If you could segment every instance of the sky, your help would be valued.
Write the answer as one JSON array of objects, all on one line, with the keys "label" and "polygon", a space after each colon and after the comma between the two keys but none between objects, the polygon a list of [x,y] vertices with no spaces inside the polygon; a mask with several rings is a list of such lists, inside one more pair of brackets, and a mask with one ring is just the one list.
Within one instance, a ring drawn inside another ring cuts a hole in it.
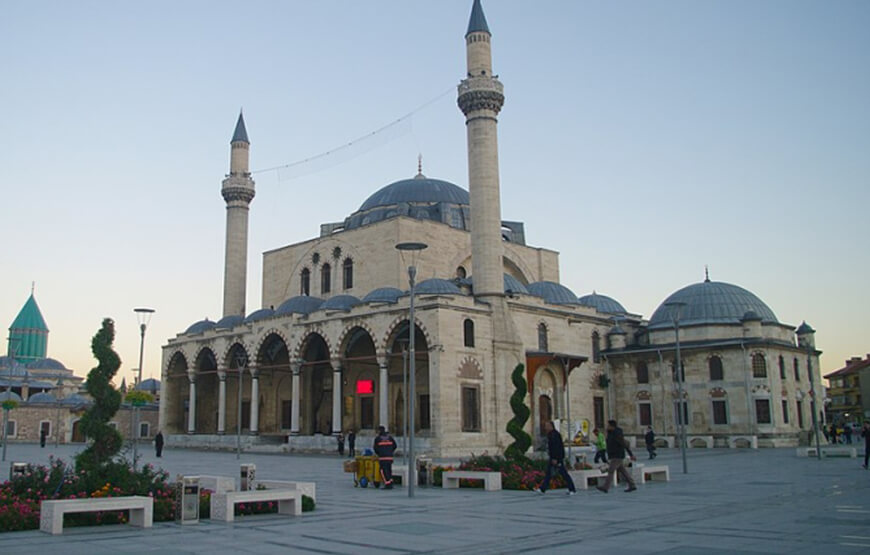
[{"label": "sky", "polygon": [[[260,308],[262,252],[317,236],[323,222],[341,221],[382,185],[413,176],[421,153],[424,174],[468,187],[464,118],[456,105],[455,87],[465,74],[465,33],[472,0],[170,1],[145,2],[5,0],[0,4],[0,103],[6,109],[0,125],[3,254],[0,275],[0,318],[11,324],[36,282],[36,297],[50,329],[48,352],[83,376],[95,365],[89,342],[105,316],[115,319],[121,373],[129,383],[138,364],[139,331],[133,307],[155,308],[146,336],[144,377],[160,377],[161,345],[199,319],[221,317],[225,208],[219,189],[229,163],[229,142],[239,110],[244,108],[257,191],[250,213],[247,307]],[[764,299],[783,323],[813,325],[824,372],[840,368],[846,358],[870,353],[865,316],[870,310],[866,206],[870,196],[870,2],[781,0],[561,1],[483,0],[492,36],[494,67],[505,87],[506,103],[498,119],[502,218],[525,221],[527,243],[560,251],[561,281],[580,296],[594,290],[618,299],[628,310],[648,317],[669,294],[704,277],[740,285]],[[370,137],[291,171],[261,171],[317,156],[362,137]],[[373,134],[411,112],[401,123]]]}]

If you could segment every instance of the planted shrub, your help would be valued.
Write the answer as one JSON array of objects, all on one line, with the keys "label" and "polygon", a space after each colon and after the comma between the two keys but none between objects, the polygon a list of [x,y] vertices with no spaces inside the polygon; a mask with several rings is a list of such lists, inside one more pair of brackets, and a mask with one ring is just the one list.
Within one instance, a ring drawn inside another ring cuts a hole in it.
[{"label": "planted shrub", "polygon": [[515,390],[510,399],[510,403],[514,416],[507,424],[507,431],[514,439],[513,443],[505,450],[505,457],[512,459],[525,459],[525,455],[532,443],[531,437],[525,431],[524,427],[530,416],[530,411],[524,402],[527,394],[527,385],[524,376],[524,364],[518,364],[512,373],[511,377]]}]

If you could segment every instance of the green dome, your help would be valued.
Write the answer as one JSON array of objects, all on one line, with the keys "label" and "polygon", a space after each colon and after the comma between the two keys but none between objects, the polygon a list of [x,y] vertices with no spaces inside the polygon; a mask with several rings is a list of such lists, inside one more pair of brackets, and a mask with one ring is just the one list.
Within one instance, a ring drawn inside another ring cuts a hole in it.
[{"label": "green dome", "polygon": [[32,293],[9,328],[9,352],[14,352],[16,360],[27,361],[46,358],[47,349],[47,337],[49,331],[33,294]]}]

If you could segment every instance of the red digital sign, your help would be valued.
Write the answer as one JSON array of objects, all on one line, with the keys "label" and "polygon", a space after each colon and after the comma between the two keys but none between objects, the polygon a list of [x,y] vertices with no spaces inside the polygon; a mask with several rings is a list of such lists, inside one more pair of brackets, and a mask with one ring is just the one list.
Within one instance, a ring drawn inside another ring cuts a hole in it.
[{"label": "red digital sign", "polygon": [[356,394],[374,394],[374,380],[358,380],[356,383]]}]

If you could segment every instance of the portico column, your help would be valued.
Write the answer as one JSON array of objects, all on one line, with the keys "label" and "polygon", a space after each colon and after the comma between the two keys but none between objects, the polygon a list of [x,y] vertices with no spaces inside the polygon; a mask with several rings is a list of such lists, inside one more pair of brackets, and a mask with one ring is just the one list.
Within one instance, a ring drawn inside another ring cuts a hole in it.
[{"label": "portico column", "polygon": [[259,402],[258,368],[253,367],[249,368],[252,377],[251,394],[250,421],[250,435],[258,435]]},{"label": "portico column", "polygon": [[188,434],[195,434],[196,414],[196,388],[195,373],[188,373],[189,385],[188,414]]},{"label": "portico column", "polygon": [[225,369],[219,369],[217,374],[219,379],[218,404],[218,412],[217,435],[225,435],[226,411],[226,381],[227,375]]},{"label": "portico column", "polygon": [[379,384],[378,388],[379,402],[379,424],[389,430],[389,414],[388,391],[388,365],[386,353],[378,357],[379,373]]},{"label": "portico column", "polygon": [[299,419],[300,413],[300,386],[301,362],[297,361],[291,363],[292,375],[292,392],[291,415],[291,435],[299,435],[300,431],[300,423]]},{"label": "portico column", "polygon": [[333,393],[332,416],[332,434],[337,436],[341,432],[342,426],[341,418],[342,414],[341,406],[342,398],[342,370],[340,361],[336,359],[332,361],[333,373]]}]

